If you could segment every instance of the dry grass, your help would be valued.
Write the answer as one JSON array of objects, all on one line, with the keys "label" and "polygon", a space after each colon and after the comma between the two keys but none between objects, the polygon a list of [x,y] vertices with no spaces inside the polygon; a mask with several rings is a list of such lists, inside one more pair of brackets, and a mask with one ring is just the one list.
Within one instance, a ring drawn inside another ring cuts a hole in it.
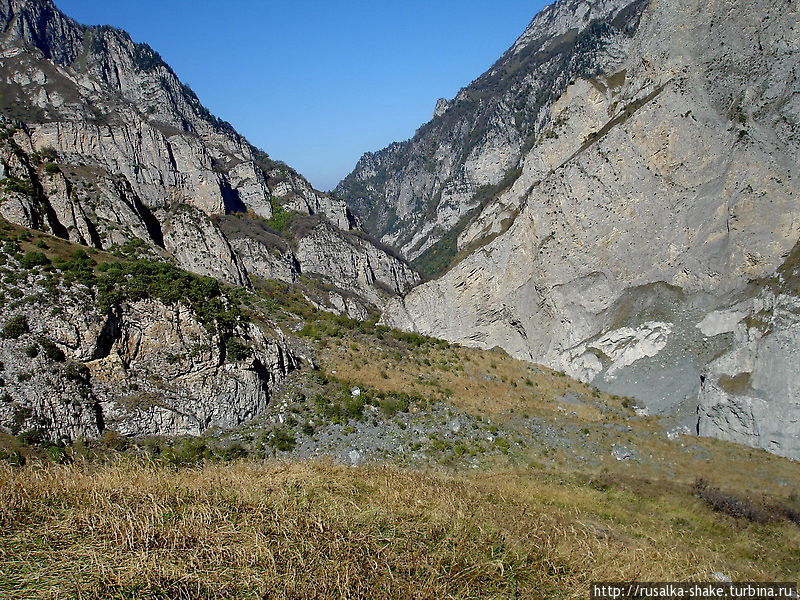
[{"label": "dry grass", "polygon": [[641,483],[609,486],[580,478],[554,474],[513,473],[454,475],[402,471],[388,467],[352,468],[316,463],[280,464],[239,463],[180,470],[123,462],[101,465],[37,465],[0,471],[0,593],[5,598],[284,598],[583,598],[592,579],[704,580],[712,570],[722,570],[736,578],[786,580],[797,576],[799,530],[794,524],[747,524],[713,513],[687,491]]},{"label": "dry grass", "polygon": [[[716,440],[667,441],[655,419],[636,419],[621,400],[544,368],[517,361],[501,353],[429,345],[413,346],[389,336],[353,334],[352,340],[330,339],[321,354],[322,368],[339,378],[387,392],[403,392],[449,403],[472,414],[512,425],[525,415],[586,430],[587,439],[603,450],[601,475],[580,474],[585,468],[566,455],[546,461],[551,468],[464,474],[410,472],[388,467],[350,468],[324,463],[231,463],[181,469],[139,463],[124,457],[117,462],[45,465],[46,452],[22,468],[0,467],[0,597],[13,599],[156,599],[267,598],[271,599],[584,598],[591,580],[705,580],[718,569],[739,580],[790,580],[800,577],[800,528],[788,521],[753,523],[715,512],[690,492],[690,483],[700,475],[724,491],[747,495],[749,487],[784,498],[800,478],[799,464]],[[70,256],[71,245],[35,232],[21,247],[33,251],[42,239],[51,258]],[[630,444],[648,457],[641,462],[617,463],[607,452],[612,443]],[[539,463],[534,444],[517,456],[503,457],[499,465]],[[0,435],[0,452],[23,452],[18,440]],[[560,408],[568,391],[592,400]],[[601,428],[608,423],[626,426],[613,430]]]},{"label": "dry grass", "polygon": [[[502,352],[453,347],[446,349],[408,349],[399,343],[387,340],[377,346],[374,339],[331,346],[321,353],[321,361],[326,370],[335,371],[338,378],[361,382],[371,387],[390,392],[402,391],[442,399],[474,415],[508,421],[524,415],[565,419],[557,407],[566,406],[559,398],[570,392],[590,396],[607,405],[621,408],[623,399],[600,392],[594,388],[545,367],[514,359]],[[568,407],[577,413],[576,422],[594,422],[602,420],[603,416],[598,408],[588,405]]]}]

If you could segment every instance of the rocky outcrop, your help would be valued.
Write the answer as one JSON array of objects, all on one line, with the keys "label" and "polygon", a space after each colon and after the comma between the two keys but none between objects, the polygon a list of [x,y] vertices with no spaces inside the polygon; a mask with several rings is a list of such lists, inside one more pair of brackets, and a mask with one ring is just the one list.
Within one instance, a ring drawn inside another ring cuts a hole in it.
[{"label": "rocky outcrop", "polygon": [[352,213],[344,200],[320,193],[313,189],[307,181],[292,172],[272,171],[268,173],[273,195],[282,201],[287,210],[309,215],[323,215],[335,226],[344,231],[359,229],[361,225]]},{"label": "rocky outcrop", "polygon": [[237,285],[245,285],[247,281],[246,273],[238,256],[214,221],[202,213],[193,210],[185,205],[179,205],[173,209],[164,223],[163,238],[165,247],[172,249],[172,254],[179,265],[191,265],[191,270],[201,275],[205,275]]},{"label": "rocky outcrop", "polygon": [[499,191],[510,185],[519,174],[518,163],[551,122],[551,106],[574,80],[604,73],[624,55],[646,2],[639,0],[604,0],[597,2],[560,1],[546,8],[536,17],[514,46],[487,72],[457,94],[453,101],[438,101],[432,120],[421,127],[411,140],[363,156],[355,168],[336,188],[366,225],[368,231],[400,249],[408,258],[417,259],[434,273],[439,267],[431,267],[431,257],[445,253],[449,259],[456,253],[448,233],[459,229]]},{"label": "rocky outcrop", "polygon": [[[624,50],[596,76],[577,78],[549,106],[549,124],[521,159],[519,178],[461,229],[457,244],[463,258],[439,279],[417,288],[383,312],[386,323],[481,347],[501,346],[515,356],[542,362],[610,390],[644,399],[650,411],[673,414],[697,425],[696,408],[700,397],[700,432],[745,442],[797,458],[796,421],[782,416],[796,413],[796,375],[784,363],[797,349],[793,320],[784,317],[795,301],[762,298],[748,283],[775,273],[800,237],[797,168],[800,151],[797,25],[788,3],[678,0],[649,3]],[[765,304],[773,307],[770,333],[756,333],[737,317]],[[580,12],[591,4],[561,1],[555,6]],[[737,378],[735,384],[720,385],[720,378]],[[525,35],[514,48],[525,46]]]},{"label": "rocky outcrop", "polygon": [[733,338],[727,351],[710,363],[702,374],[698,412],[698,433],[762,448],[774,453],[793,458],[800,458],[800,384],[795,367],[800,349],[800,273],[798,269],[799,247],[795,248],[775,276],[756,286],[757,292],[750,297],[733,303],[724,309],[709,314],[697,327],[710,338],[728,334]]},{"label": "rocky outcrop", "polygon": [[339,231],[322,220],[310,227],[304,235],[298,236],[296,256],[302,272],[325,273],[332,284],[342,290],[352,290],[372,304],[382,306],[385,300],[408,291],[418,282],[417,274],[402,261],[379,249],[367,239],[354,236],[342,236]]},{"label": "rocky outcrop", "polygon": [[[20,269],[16,283],[3,285],[2,296],[7,303],[0,318],[0,429],[13,434],[28,433],[56,441],[95,438],[110,430],[122,435],[197,435],[213,427],[234,427],[263,413],[277,384],[301,362],[279,332],[271,332],[248,322],[226,331],[204,321],[186,304],[147,299],[119,303],[106,312],[97,310],[92,288],[74,284],[50,290],[46,274]],[[7,257],[6,265],[14,265],[14,259]]]},{"label": "rocky outcrop", "polygon": [[[213,218],[238,213],[268,221],[277,207],[284,211],[325,218],[344,233],[359,227],[344,201],[319,192],[293,170],[251,146],[231,126],[210,114],[192,92],[148,45],[134,43],[125,32],[109,27],[85,27],[62,15],[49,0],[4,0],[0,5],[0,117],[4,131],[0,145],[0,164],[9,184],[0,193],[0,215],[16,223],[105,250],[134,239],[144,239],[156,253],[186,269],[239,285],[249,285],[249,273],[262,277],[273,268],[270,260],[265,266],[253,260],[260,254],[248,243],[231,244]],[[383,251],[372,244],[364,255]],[[315,272],[322,279],[337,273]]]}]

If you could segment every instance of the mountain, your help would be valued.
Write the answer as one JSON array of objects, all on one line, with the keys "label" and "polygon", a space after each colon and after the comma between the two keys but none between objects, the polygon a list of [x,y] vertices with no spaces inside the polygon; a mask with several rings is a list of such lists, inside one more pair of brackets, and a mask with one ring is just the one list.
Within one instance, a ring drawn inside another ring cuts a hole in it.
[{"label": "mountain", "polygon": [[[797,267],[800,147],[797,22],[791,3],[678,0],[667,2],[585,2],[561,0],[541,13],[504,57],[407,142],[366,157],[338,189],[364,221],[415,257],[431,242],[426,223],[439,223],[438,279],[420,286],[384,310],[385,323],[473,346],[502,348],[517,357],[540,362],[606,389],[640,399],[652,413],[667,414],[701,434],[733,440],[796,458],[800,457],[800,382],[791,366],[798,353]],[[519,106],[538,109],[521,127],[509,99],[522,92],[518,81],[534,81],[551,92],[547,97],[525,94]],[[500,86],[482,99],[475,96],[487,80]],[[565,76],[555,81],[543,70],[556,63]],[[479,123],[487,124],[489,133],[469,138]],[[432,152],[428,171],[421,161],[425,148]],[[536,56],[513,71],[514,59]],[[481,184],[488,186],[480,197],[472,193]]]},{"label": "mountain", "polygon": [[[149,45],[134,43],[125,32],[109,27],[85,27],[66,17],[48,0],[3,0],[0,4],[2,36],[0,67],[0,109],[5,131],[0,149],[0,176],[6,180],[0,214],[12,222],[49,233],[104,250],[140,238],[181,267],[235,284],[249,284],[251,277],[296,281],[303,275],[322,278],[328,288],[319,298],[320,303],[361,317],[390,295],[405,291],[418,279],[411,269],[360,234],[357,223],[343,202],[315,190],[299,174],[253,147],[227,123],[210,114],[195,95]],[[336,256],[331,260],[321,260],[319,255]]]},{"label": "mountain", "polygon": [[[518,47],[550,48],[547,33],[565,37],[551,59],[577,65],[585,48],[596,47],[609,67],[591,66],[544,103],[542,134],[520,154],[522,162],[446,234],[461,251],[437,254],[450,270],[427,285],[396,253],[367,234],[340,199],[316,191],[290,167],[274,161],[209,113],[152,50],[110,27],[81,27],[44,0],[0,0],[0,491],[0,588],[7,597],[31,599],[220,598],[559,598],[581,598],[595,581],[794,581],[800,540],[800,463],[787,459],[797,446],[793,397],[800,250],[796,230],[796,34],[781,4],[679,0],[642,5],[565,1],[545,11]],[[429,330],[480,349],[417,333]],[[599,38],[576,33],[588,22]],[[767,448],[757,450],[697,432]],[[529,63],[548,70],[544,53]]]},{"label": "mountain", "polygon": [[297,301],[307,315],[318,309],[367,320],[389,299],[407,290],[420,279],[406,262],[364,233],[343,202],[313,189],[301,175],[251,145],[227,123],[212,115],[154,50],[112,27],[86,27],[63,15],[50,0],[0,0],[0,220],[4,279],[0,288],[0,372],[0,422],[12,433],[35,431],[54,441],[97,437],[110,430],[123,435],[198,434],[213,426],[234,427],[265,411],[277,385],[301,364],[313,365],[313,358],[269,318],[271,307]]},{"label": "mountain", "polygon": [[433,119],[421,127],[411,140],[363,156],[354,169],[334,190],[347,201],[371,233],[397,248],[431,276],[438,273],[456,253],[455,237],[475,214],[519,177],[520,160],[551,123],[551,106],[574,80],[603,74],[625,54],[646,3],[641,0],[603,0],[596,2],[558,2],[542,10],[519,39],[492,68],[450,100],[439,99]]}]

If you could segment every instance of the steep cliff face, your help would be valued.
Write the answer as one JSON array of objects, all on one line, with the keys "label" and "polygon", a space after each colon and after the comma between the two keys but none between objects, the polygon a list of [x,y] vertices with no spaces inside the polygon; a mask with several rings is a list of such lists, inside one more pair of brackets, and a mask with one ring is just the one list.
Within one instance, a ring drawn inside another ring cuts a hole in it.
[{"label": "steep cliff face", "polygon": [[[85,245],[107,249],[135,238],[143,239],[181,267],[239,285],[248,283],[247,262],[260,272],[250,256],[239,256],[214,217],[240,213],[269,222],[275,210],[325,217],[346,236],[359,225],[343,201],[315,191],[299,174],[253,147],[229,125],[210,114],[191,91],[148,45],[134,43],[125,32],[109,27],[84,27],[61,14],[49,0],[5,0],[0,3],[0,112],[5,130],[0,148],[0,170],[6,184],[0,196],[0,214],[15,223],[43,230]],[[356,295],[376,296],[375,288],[349,290]],[[329,273],[314,271],[315,276],[328,277]],[[368,252],[382,252],[372,244]]]},{"label": "steep cliff face", "polygon": [[734,337],[726,351],[707,366],[701,378],[698,414],[698,433],[762,448],[784,456],[800,458],[800,382],[795,368],[800,350],[800,245],[797,245],[774,276],[755,282],[745,294],[720,310],[710,314],[698,326],[708,338],[728,334]]},{"label": "steep cliff face", "polygon": [[466,221],[519,176],[519,160],[552,121],[551,105],[576,78],[588,78],[604,72],[623,56],[637,27],[644,0],[604,0],[595,2],[563,1],[547,7],[537,16],[513,47],[488,71],[450,101],[439,100],[432,120],[420,128],[412,139],[363,156],[353,172],[339,184],[336,190],[365,222],[368,231],[399,249],[434,274],[455,254],[453,230],[462,230]]},{"label": "steep cliff face", "polygon": [[[291,283],[320,307],[353,316],[368,317],[388,299],[411,288],[420,279],[411,268],[361,234],[358,223],[343,201],[316,191],[302,176],[253,147],[227,124],[210,114],[153,50],[112,27],[84,27],[61,14],[49,0],[0,0],[0,218],[2,245],[0,256],[4,277],[0,285],[0,430],[58,439],[95,438],[110,430],[123,435],[197,435],[213,427],[234,427],[263,413],[278,382],[300,364],[300,355],[263,314],[253,321],[240,315],[239,302],[214,280],[244,287],[270,285],[269,278]],[[33,246],[31,232],[12,227],[9,222],[71,242],[38,237],[49,259]],[[169,263],[210,279],[197,278],[179,271]],[[98,267],[89,256],[102,256],[105,262]],[[111,251],[86,255],[88,249]]]},{"label": "steep cliff face", "polygon": [[[515,356],[540,361],[607,388],[644,399],[651,411],[680,415],[702,433],[741,441],[797,458],[798,380],[787,362],[797,353],[793,298],[784,293],[758,291],[749,282],[774,275],[798,240],[800,132],[797,11],[792,2],[675,0],[649,3],[624,51],[593,76],[576,78],[548,107],[547,126],[521,158],[519,178],[457,232],[457,246],[464,258],[439,279],[419,287],[384,312],[387,323],[482,347],[501,346]],[[575,10],[590,3],[558,2],[562,10]],[[765,322],[762,328],[749,325],[751,312]]]}]

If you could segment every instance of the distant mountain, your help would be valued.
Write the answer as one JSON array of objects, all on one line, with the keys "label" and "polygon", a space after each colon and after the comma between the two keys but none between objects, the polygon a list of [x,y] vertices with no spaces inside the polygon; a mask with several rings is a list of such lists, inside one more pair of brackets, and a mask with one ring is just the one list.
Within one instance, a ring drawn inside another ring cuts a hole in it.
[{"label": "distant mountain", "polygon": [[552,125],[551,106],[577,78],[590,78],[605,72],[625,55],[646,3],[642,0],[603,0],[592,2],[557,2],[541,11],[513,46],[488,71],[458,93],[454,100],[439,100],[432,120],[420,127],[412,139],[363,156],[355,168],[335,189],[361,219],[370,233],[393,245],[431,276],[445,269],[458,250],[456,238],[472,217],[520,176],[520,162],[543,132]]},{"label": "distant mountain", "polygon": [[98,437],[109,432],[128,436],[202,433],[211,427],[234,427],[264,412],[279,382],[302,364],[314,365],[313,357],[275,322],[282,319],[299,329],[321,309],[366,320],[388,301],[411,288],[420,278],[408,264],[364,233],[343,202],[313,189],[301,175],[251,145],[228,124],[212,115],[152,48],[111,27],[84,27],[61,13],[50,0],[0,0],[0,262],[4,274],[0,287],[0,431],[56,441]]}]

